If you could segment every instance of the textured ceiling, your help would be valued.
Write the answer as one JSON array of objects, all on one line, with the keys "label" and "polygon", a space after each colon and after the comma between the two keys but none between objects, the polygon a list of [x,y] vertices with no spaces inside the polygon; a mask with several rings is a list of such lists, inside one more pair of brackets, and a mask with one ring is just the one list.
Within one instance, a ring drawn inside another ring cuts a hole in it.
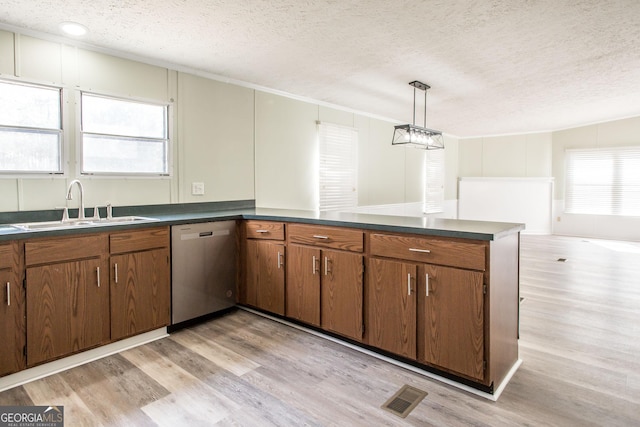
[{"label": "textured ceiling", "polygon": [[[479,0],[475,1],[389,0],[348,1],[342,0],[4,0],[0,1],[0,28],[59,35],[58,23],[69,20],[82,23],[91,30],[81,43],[208,73],[404,122],[412,122],[413,89],[407,82],[421,80],[433,87],[428,93],[427,126],[461,137],[554,130],[607,120],[640,115],[640,0]],[[417,123],[422,125],[422,112],[418,111]],[[419,91],[418,106],[422,109],[423,99]]]}]

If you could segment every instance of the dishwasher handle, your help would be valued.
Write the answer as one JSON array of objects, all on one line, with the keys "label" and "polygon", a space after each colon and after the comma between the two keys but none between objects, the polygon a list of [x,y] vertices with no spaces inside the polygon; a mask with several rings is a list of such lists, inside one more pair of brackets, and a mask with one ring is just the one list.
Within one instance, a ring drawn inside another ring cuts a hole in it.
[{"label": "dishwasher handle", "polygon": [[228,236],[231,232],[228,230],[209,230],[203,231],[184,232],[179,235],[179,239],[182,241],[188,240],[192,240],[204,238],[213,238],[223,236]]}]

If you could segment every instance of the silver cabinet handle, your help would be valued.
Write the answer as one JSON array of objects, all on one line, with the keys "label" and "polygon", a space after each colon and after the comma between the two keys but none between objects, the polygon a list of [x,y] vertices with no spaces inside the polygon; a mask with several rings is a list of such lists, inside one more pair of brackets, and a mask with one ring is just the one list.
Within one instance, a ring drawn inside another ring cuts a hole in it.
[{"label": "silver cabinet handle", "polygon": [[97,286],[99,287],[101,286],[100,279],[100,267],[98,267],[100,266],[96,267],[97,275]]},{"label": "silver cabinet handle", "polygon": [[11,305],[10,288],[10,282],[8,282],[6,283],[7,299],[7,306],[9,306]]},{"label": "silver cabinet handle", "polygon": [[114,272],[115,276],[114,280],[117,285],[118,282],[118,264],[116,263],[114,263]]},{"label": "silver cabinet handle", "polygon": [[324,266],[324,273],[326,277],[328,274],[328,257],[325,256],[324,261],[325,259]]},{"label": "silver cabinet handle", "polygon": [[407,283],[408,295],[411,295],[411,275],[412,274],[408,273]]},{"label": "silver cabinet handle", "polygon": [[315,275],[316,273],[316,255],[312,256],[312,274]]},{"label": "silver cabinet handle", "polygon": [[321,239],[326,240],[330,238],[328,236],[320,235],[313,235],[313,237],[317,239]]},{"label": "silver cabinet handle", "polygon": [[427,249],[411,248],[409,248],[409,251],[414,252],[426,253],[430,253],[431,251]]},{"label": "silver cabinet handle", "polygon": [[282,265],[281,258],[281,253],[282,252],[278,251],[277,258],[277,268],[280,269]]},{"label": "silver cabinet handle", "polygon": [[263,229],[259,229],[255,231],[258,233],[267,233],[270,231],[268,230]]},{"label": "silver cabinet handle", "polygon": [[426,295],[428,298],[429,294],[429,274],[427,273],[425,274],[426,290]]}]

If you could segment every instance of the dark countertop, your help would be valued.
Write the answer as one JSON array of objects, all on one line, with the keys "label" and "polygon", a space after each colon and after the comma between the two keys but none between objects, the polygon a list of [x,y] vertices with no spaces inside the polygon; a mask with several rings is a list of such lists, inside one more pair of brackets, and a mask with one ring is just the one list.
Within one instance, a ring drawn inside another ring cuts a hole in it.
[{"label": "dark countertop", "polygon": [[[146,217],[150,219],[131,223],[112,225],[95,225],[53,230],[24,230],[11,227],[7,224],[56,219],[60,217],[50,211],[45,215],[38,212],[7,214],[0,216],[0,241],[49,236],[61,236],[104,231],[118,231],[156,225],[174,225],[222,220],[241,219],[253,219],[292,222],[344,227],[350,227],[371,230],[420,234],[433,236],[452,237],[481,240],[496,240],[504,236],[521,231],[525,228],[524,224],[450,219],[428,217],[414,217],[341,212],[321,212],[283,209],[257,208],[252,206],[253,201],[240,201],[238,202],[215,202],[209,203],[120,207],[114,207],[114,216],[134,215]],[[70,212],[73,217],[78,213]]]}]

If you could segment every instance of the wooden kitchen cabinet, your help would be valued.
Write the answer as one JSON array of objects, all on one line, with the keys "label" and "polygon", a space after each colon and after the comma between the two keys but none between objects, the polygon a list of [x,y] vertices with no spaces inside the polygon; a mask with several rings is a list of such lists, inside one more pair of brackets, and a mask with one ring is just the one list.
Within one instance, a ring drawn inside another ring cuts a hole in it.
[{"label": "wooden kitchen cabinet", "polygon": [[417,319],[420,332],[418,361],[423,362],[479,380],[484,379],[484,288],[482,272],[432,265],[420,265],[419,270],[419,307]]},{"label": "wooden kitchen cabinet", "polygon": [[23,284],[22,247],[17,241],[8,243],[0,244],[0,295],[3,295],[0,299],[0,343],[2,343],[2,351],[0,351],[0,376],[16,372],[25,368],[26,323],[25,314],[25,300]]},{"label": "wooden kitchen cabinet", "polygon": [[286,305],[286,316],[358,340],[362,339],[362,255],[332,250],[323,250],[293,244],[288,246]]},{"label": "wooden kitchen cabinet", "polygon": [[362,337],[363,328],[363,257],[361,253],[363,249],[363,231],[356,230],[297,224],[290,224],[289,229],[289,240],[287,262],[287,316],[341,335],[360,341]]},{"label": "wooden kitchen cabinet", "polygon": [[33,240],[25,242],[26,278],[27,346],[27,365],[32,366],[110,342],[108,267],[108,238],[106,234],[94,234],[85,236]]},{"label": "wooden kitchen cabinet", "polygon": [[321,273],[320,269],[321,257],[321,253],[320,249],[298,245],[288,245],[286,276],[287,274],[286,303],[286,316],[319,327],[321,324],[321,316],[320,312],[321,302],[321,289],[320,285]]},{"label": "wooden kitchen cabinet", "polygon": [[114,233],[110,234],[110,308],[111,341],[117,340],[166,326],[170,323],[171,298],[170,293],[170,273],[169,230],[167,226],[147,229]]},{"label": "wooden kitchen cabinet", "polygon": [[[367,341],[371,345],[443,370],[481,381],[485,378],[484,278],[485,248],[482,243],[471,243],[400,235],[370,234],[371,257],[368,264],[366,309],[367,315]],[[445,264],[437,265],[425,262]],[[390,257],[402,259],[386,259]]]},{"label": "wooden kitchen cabinet", "polygon": [[246,263],[244,280],[242,282],[242,288],[239,293],[240,302],[269,312],[281,315],[285,315],[285,259],[284,224],[280,223],[249,221],[245,225],[245,250],[244,259]]},{"label": "wooden kitchen cabinet", "polygon": [[372,346],[412,359],[417,359],[417,334],[416,330],[417,322],[417,265],[395,260],[372,258],[368,261],[367,274],[366,311],[367,315],[366,319],[368,342]]}]

